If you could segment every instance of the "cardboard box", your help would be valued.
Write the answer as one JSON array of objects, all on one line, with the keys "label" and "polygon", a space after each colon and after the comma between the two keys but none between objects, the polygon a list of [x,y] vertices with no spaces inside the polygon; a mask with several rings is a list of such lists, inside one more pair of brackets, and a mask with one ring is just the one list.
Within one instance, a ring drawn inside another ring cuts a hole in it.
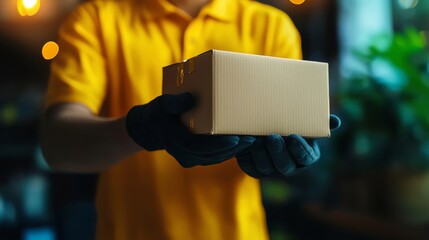
[{"label": "cardboard box", "polygon": [[329,91],[328,64],[326,63],[279,58],[215,50],[210,50],[186,61],[170,65],[163,68],[163,94],[176,94],[184,92],[190,92],[196,97],[197,105],[193,109],[182,116],[185,123],[194,133],[203,134],[267,135],[275,133],[285,136],[294,133],[306,137],[330,137],[329,120]]}]

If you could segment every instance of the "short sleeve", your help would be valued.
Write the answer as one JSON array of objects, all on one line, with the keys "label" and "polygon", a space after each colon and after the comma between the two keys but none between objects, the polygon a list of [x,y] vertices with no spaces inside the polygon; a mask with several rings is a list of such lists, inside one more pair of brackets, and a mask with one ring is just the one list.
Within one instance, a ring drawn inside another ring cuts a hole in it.
[{"label": "short sleeve", "polygon": [[106,93],[106,73],[105,60],[102,50],[102,43],[100,31],[98,15],[96,6],[90,3],[85,3],[80,6],[69,16],[60,29],[58,44],[59,44],[59,52],[55,59],[51,62],[51,71],[45,101],[45,109],[57,103],[71,102],[80,103],[88,107],[94,114],[98,114],[103,103]]}]

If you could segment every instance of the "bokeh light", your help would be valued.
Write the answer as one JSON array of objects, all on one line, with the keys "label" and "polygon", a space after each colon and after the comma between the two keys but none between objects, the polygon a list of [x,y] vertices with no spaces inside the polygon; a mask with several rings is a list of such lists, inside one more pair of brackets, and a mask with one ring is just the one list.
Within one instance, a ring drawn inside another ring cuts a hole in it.
[{"label": "bokeh light", "polygon": [[413,8],[417,5],[419,1],[417,0],[398,0],[398,2],[399,6],[403,8],[404,9],[408,9]]},{"label": "bokeh light", "polygon": [[35,0],[23,0],[23,4],[25,8],[29,9],[34,7],[37,3],[39,1]]},{"label": "bokeh light", "polygon": [[296,5],[299,5],[304,3],[306,1],[304,0],[290,0],[290,2]]},{"label": "bokeh light", "polygon": [[40,0],[17,0],[17,9],[20,15],[23,16],[32,16],[36,14],[39,11],[40,7]]},{"label": "bokeh light", "polygon": [[44,59],[49,60],[53,59],[58,53],[59,51],[59,47],[57,43],[53,41],[46,42],[42,49],[42,55]]}]

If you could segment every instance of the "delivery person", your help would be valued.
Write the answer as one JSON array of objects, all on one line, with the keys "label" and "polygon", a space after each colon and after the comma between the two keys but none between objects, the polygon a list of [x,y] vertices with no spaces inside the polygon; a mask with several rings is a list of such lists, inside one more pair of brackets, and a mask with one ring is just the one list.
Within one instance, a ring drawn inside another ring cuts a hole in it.
[{"label": "delivery person", "polygon": [[[96,199],[97,213],[97,239],[259,239],[268,239],[259,183],[255,177],[279,174],[288,175],[298,168],[306,167],[318,160],[320,154],[316,143],[294,135],[283,137],[273,135],[263,138],[248,136],[205,136],[192,134],[177,121],[180,114],[192,108],[195,99],[189,94],[161,95],[162,67],[196,55],[210,49],[216,49],[297,59],[301,58],[300,36],[289,17],[280,11],[257,2],[245,0],[126,0],[122,1],[87,1],[77,8],[62,26],[59,37],[60,53],[52,63],[50,80],[47,92],[42,144],[46,160],[53,169],[71,172],[100,172]],[[339,125],[338,118],[332,118],[334,127]],[[238,155],[238,162],[230,159]]]}]

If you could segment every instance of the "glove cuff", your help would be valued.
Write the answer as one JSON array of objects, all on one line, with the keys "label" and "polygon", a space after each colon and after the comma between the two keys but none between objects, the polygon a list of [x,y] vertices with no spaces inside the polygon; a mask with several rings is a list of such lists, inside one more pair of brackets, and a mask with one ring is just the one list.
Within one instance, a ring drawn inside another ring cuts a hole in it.
[{"label": "glove cuff", "polygon": [[135,106],[128,111],[126,118],[126,129],[129,136],[139,145],[146,150],[151,151],[159,150],[164,148],[162,142],[159,138],[152,136],[150,128],[152,126],[148,126],[146,118],[146,111],[148,111],[147,106],[142,105],[140,106]]}]

